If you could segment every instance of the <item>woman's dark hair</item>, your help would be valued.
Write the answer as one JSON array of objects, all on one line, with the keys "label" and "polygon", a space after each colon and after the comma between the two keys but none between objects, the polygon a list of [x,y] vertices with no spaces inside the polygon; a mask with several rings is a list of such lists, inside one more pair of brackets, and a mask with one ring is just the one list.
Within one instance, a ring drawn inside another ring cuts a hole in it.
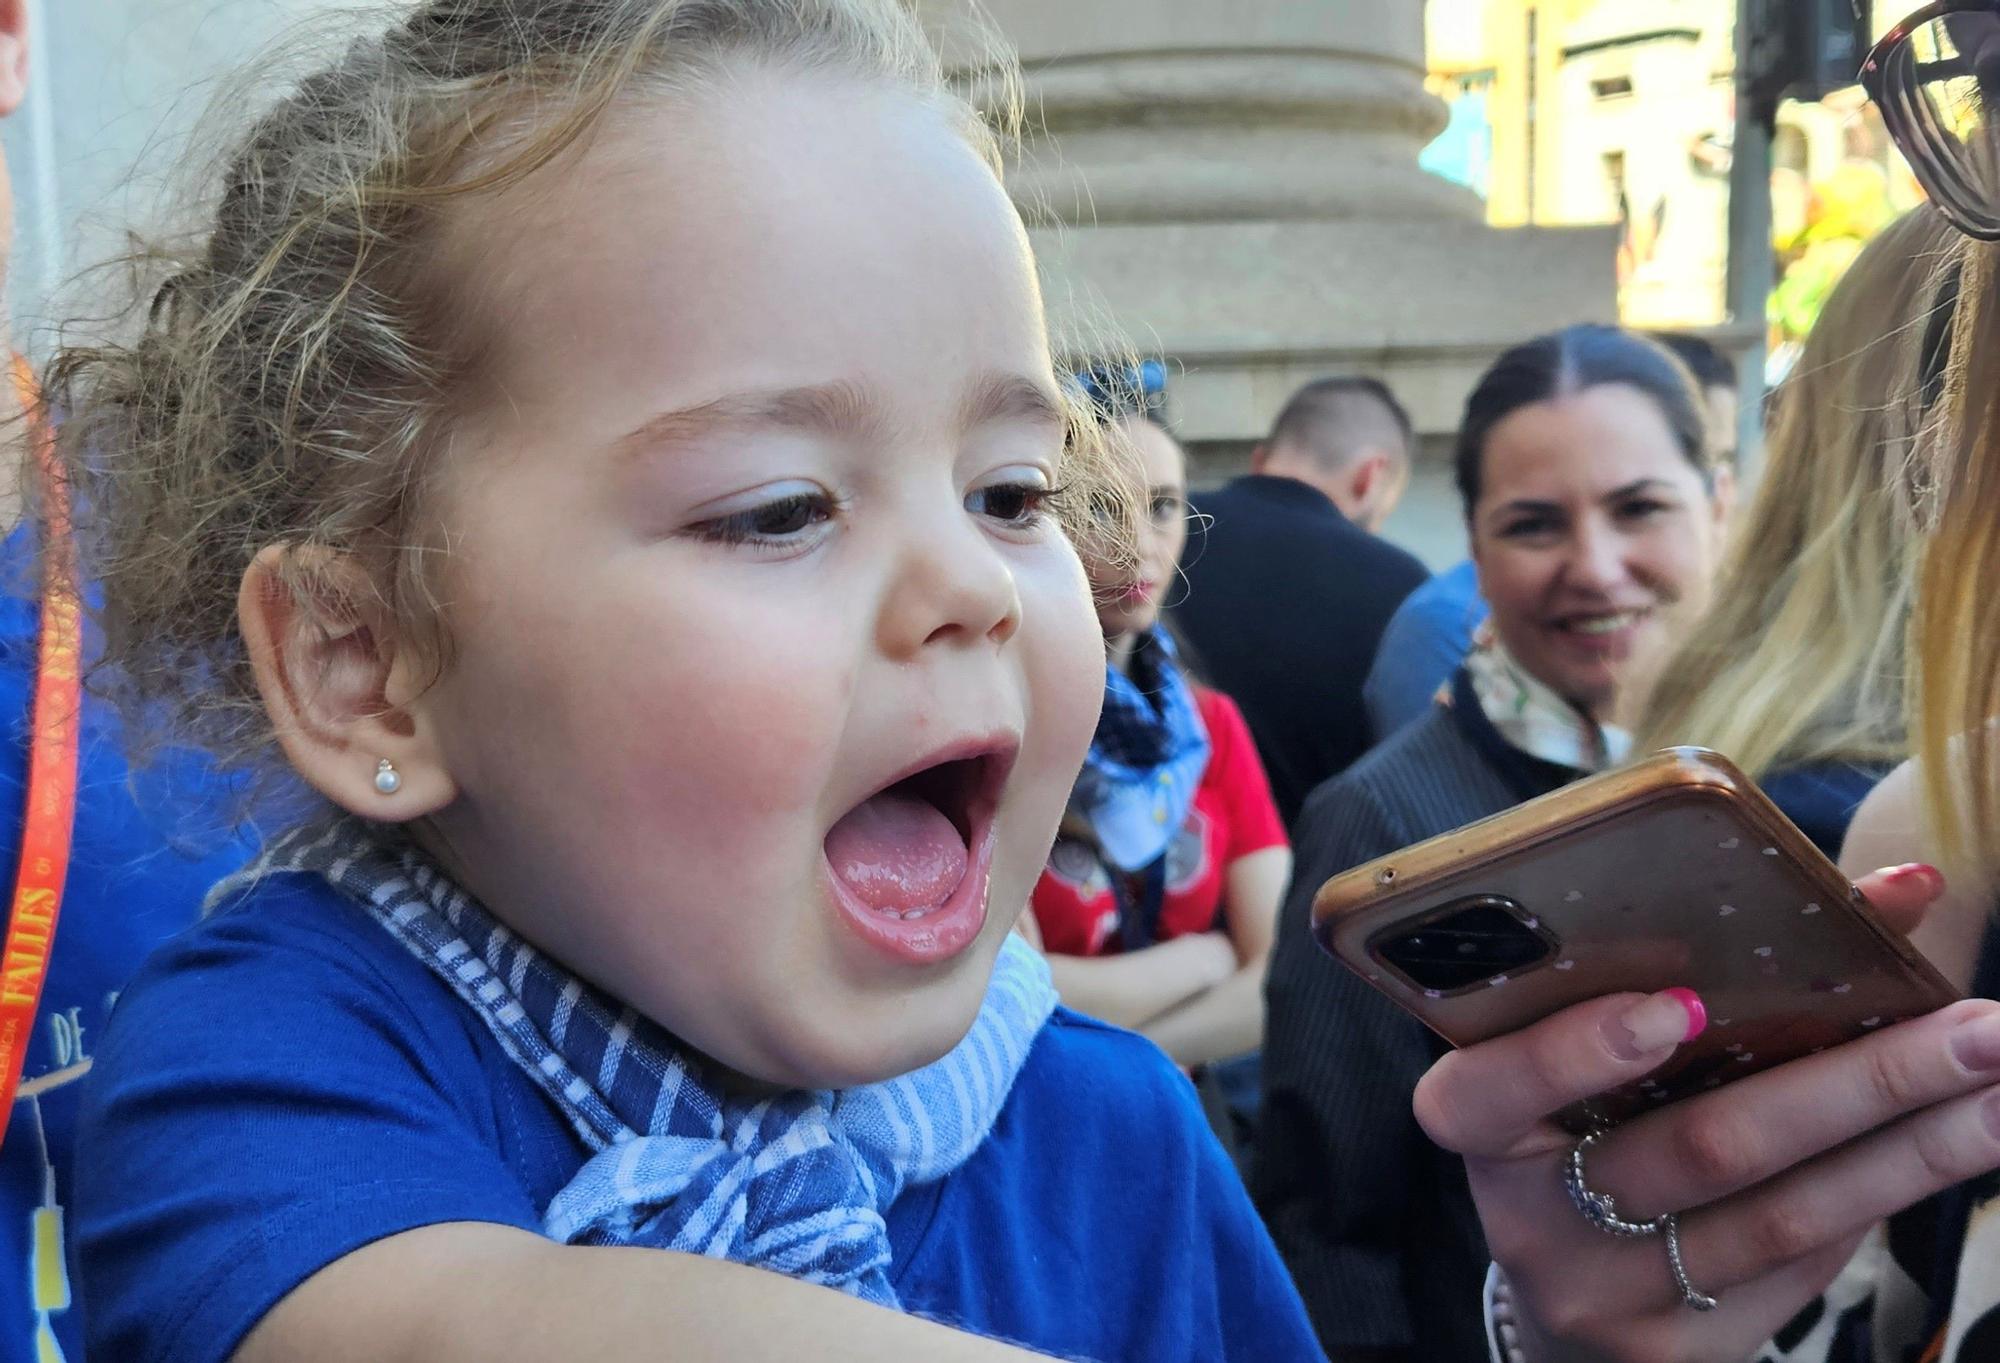
[{"label": "woman's dark hair", "polygon": [[1467,403],[1456,446],[1455,474],[1466,517],[1470,519],[1482,488],[1484,451],[1494,426],[1522,408],[1603,385],[1621,384],[1639,391],[1659,408],[1683,454],[1706,482],[1710,476],[1704,409],[1692,376],[1684,364],[1662,346],[1632,332],[1601,325],[1577,325],[1533,339],[1503,354],[1484,374]]}]

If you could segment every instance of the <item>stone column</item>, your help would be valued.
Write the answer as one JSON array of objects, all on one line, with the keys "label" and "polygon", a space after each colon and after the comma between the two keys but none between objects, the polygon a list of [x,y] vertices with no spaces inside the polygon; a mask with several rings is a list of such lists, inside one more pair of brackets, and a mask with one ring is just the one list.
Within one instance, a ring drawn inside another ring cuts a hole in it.
[{"label": "stone column", "polygon": [[1370,218],[1479,220],[1481,205],[1468,191],[1417,170],[1417,153],[1444,125],[1443,107],[1422,86],[1422,18],[1419,0],[1347,0],[1343,3],[1162,3],[1158,0],[1101,0],[1061,6],[1042,0],[1003,0],[988,6],[1030,69],[1030,96],[1041,123],[1018,182],[1019,192],[1071,224]]},{"label": "stone column", "polygon": [[[1366,372],[1386,379],[1403,395],[1426,434],[1450,432],[1470,382],[1498,349],[1553,325],[1615,318],[1615,232],[1611,229],[1490,230],[1472,193],[1418,169],[1418,151],[1445,124],[1442,104],[1424,89],[1422,0],[984,0],[984,9],[1023,59],[1030,126],[1012,188],[1034,227],[1058,332],[1107,317],[1123,341],[1186,365],[1174,398],[1184,434],[1218,471],[1260,435],[1296,385],[1329,372]],[[954,0],[918,0],[960,62],[968,49],[951,41]]]}]

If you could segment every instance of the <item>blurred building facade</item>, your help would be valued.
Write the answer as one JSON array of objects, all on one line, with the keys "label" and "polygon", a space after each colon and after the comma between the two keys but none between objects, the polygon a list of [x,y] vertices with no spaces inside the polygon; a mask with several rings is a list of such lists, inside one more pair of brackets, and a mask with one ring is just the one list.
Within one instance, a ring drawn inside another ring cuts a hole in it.
[{"label": "blurred building facade", "polygon": [[[1424,152],[1427,166],[1478,191],[1495,225],[1608,223],[1619,230],[1619,314],[1630,325],[1660,329],[1713,328],[1723,324],[1729,177],[1735,117],[1734,0],[1430,0],[1427,23],[1432,89],[1452,110],[1446,132]],[[1781,269],[1798,272],[1799,309],[1782,296],[1774,309],[1780,347],[1816,315],[1816,302],[1865,239],[1917,195],[1857,86],[1817,103],[1786,102],[1780,110],[1773,151],[1776,243]],[[1877,7],[1877,28],[1898,17],[1892,5]]]}]

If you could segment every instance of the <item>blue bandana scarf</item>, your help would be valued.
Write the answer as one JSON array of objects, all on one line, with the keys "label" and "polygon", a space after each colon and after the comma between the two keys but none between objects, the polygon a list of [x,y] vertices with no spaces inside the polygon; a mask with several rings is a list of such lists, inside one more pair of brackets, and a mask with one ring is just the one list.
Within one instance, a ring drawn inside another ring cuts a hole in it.
[{"label": "blue bandana scarf", "polygon": [[1139,638],[1125,672],[1108,665],[1103,707],[1094,739],[1072,797],[1073,806],[1089,821],[1103,858],[1117,870],[1136,873],[1161,857],[1186,820],[1209,759],[1210,743],[1193,695],[1180,670],[1174,648],[1163,631],[1154,630]]},{"label": "blue bandana scarf", "polygon": [[660,1247],[754,1265],[896,1307],[884,1213],[904,1188],[937,1180],[963,1164],[985,1140],[1041,1027],[1057,1004],[1046,961],[1012,935],[1003,946],[980,1012],[967,1036],[940,1061],[892,1080],[844,1091],[793,1091],[752,1101],[716,1091],[664,1030],[573,976],[499,923],[417,851],[381,843],[361,824],[346,822],[282,839],[255,866],[217,889],[210,902],[260,875],[291,871],[314,872],[356,901],[476,1012],[515,1063],[554,1101],[594,1154],[544,1212],[544,1234],[563,1243]]}]

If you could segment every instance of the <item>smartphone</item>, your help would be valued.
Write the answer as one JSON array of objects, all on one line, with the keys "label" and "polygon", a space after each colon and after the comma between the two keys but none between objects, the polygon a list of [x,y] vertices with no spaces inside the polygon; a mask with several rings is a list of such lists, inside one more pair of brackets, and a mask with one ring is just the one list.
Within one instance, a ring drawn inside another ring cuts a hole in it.
[{"label": "smartphone", "polygon": [[1613,993],[1685,986],[1701,994],[1709,1028],[1653,1075],[1560,1115],[1578,1133],[1753,1074],[1949,1004],[1961,996],[1915,949],[1881,922],[1855,888],[1738,768],[1712,751],[1681,747],[1577,783],[1474,824],[1360,866],[1326,882],[1315,897],[1313,924],[1321,946],[1450,1043],[1459,1047],[1515,1031],[1576,1003]]}]

